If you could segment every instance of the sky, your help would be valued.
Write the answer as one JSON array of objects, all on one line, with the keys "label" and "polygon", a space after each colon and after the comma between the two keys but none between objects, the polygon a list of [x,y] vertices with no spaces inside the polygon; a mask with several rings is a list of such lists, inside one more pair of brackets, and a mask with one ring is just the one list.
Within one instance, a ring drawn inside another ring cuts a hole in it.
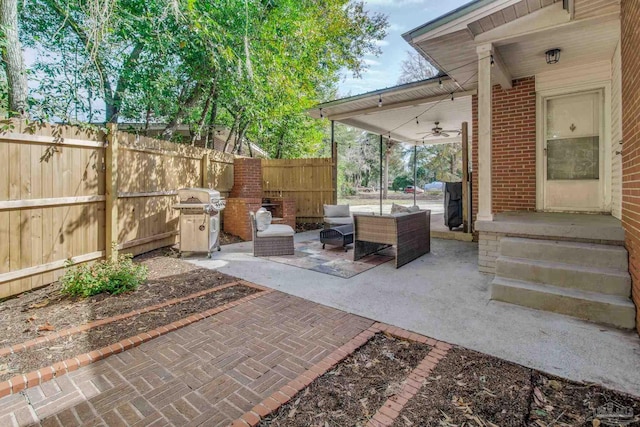
[{"label": "sky", "polygon": [[358,79],[352,77],[352,73],[345,73],[339,85],[339,97],[355,95],[396,85],[401,69],[401,62],[407,56],[407,51],[412,50],[411,46],[402,38],[402,34],[469,2],[471,0],[364,0],[367,10],[387,15],[389,24],[387,37],[379,43],[383,53],[379,57],[368,56],[364,59],[368,65],[368,69],[362,73],[362,78]]}]

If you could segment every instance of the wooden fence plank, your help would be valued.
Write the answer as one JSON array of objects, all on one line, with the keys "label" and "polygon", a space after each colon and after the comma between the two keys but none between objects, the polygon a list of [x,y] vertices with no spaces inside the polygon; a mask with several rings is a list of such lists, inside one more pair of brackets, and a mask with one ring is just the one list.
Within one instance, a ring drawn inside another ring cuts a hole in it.
[{"label": "wooden fence plank", "polygon": [[317,158],[315,159],[274,159],[262,160],[263,180],[263,188],[265,197],[276,197],[280,196],[292,198],[296,201],[296,216],[298,222],[321,222],[323,215],[323,204],[330,204],[332,200],[333,189],[332,182],[332,173],[333,163],[331,159],[325,158]]}]

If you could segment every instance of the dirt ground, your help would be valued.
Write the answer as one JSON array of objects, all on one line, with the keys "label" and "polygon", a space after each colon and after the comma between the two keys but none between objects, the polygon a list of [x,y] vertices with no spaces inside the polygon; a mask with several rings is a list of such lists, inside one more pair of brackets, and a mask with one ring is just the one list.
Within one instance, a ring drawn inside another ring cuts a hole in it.
[{"label": "dirt ground", "polygon": [[295,396],[292,400],[262,422],[260,426],[288,426],[305,427],[316,426],[320,427],[331,426],[364,426],[389,397],[397,391],[406,377],[430,351],[430,346],[398,339],[382,334],[376,334],[371,340]]},{"label": "dirt ground", "polygon": [[[168,249],[160,249],[135,258],[139,262],[147,266],[149,270],[149,279],[134,292],[113,296],[102,294],[89,298],[72,298],[61,294],[59,284],[55,284],[0,302],[0,347],[5,347],[92,321],[126,313],[175,298],[183,297],[238,280],[233,277],[210,270],[198,268],[175,257],[174,252]],[[0,359],[0,382],[20,373],[28,372],[77,355],[115,343],[120,340],[224,304],[256,292],[254,288],[238,285],[207,294],[203,296],[157,310],[92,329],[87,332],[58,339]]]}]

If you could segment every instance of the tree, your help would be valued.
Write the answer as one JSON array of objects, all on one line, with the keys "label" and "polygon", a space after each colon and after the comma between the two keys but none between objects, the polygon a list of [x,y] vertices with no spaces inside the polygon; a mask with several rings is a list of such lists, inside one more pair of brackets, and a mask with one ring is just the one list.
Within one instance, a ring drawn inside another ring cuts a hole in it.
[{"label": "tree", "polygon": [[27,111],[27,91],[28,89],[26,72],[22,50],[22,46],[19,39],[18,28],[18,7],[17,0],[0,0],[0,32],[4,36],[0,38],[0,51],[6,76],[8,108],[9,114],[21,117],[25,116]]},{"label": "tree", "polygon": [[401,68],[401,73],[397,83],[402,84],[427,79],[437,75],[437,70],[421,55],[414,51],[406,51],[406,58],[402,61]]},{"label": "tree", "polygon": [[[109,24],[96,31],[89,5],[98,0],[32,0],[23,9],[23,25],[29,46],[52,54],[35,64],[40,83],[37,89],[40,106],[51,116],[67,120],[75,110],[96,115],[94,106],[104,104],[103,116],[107,121],[130,120],[145,122],[145,129],[152,122],[168,123],[162,135],[166,139],[175,139],[175,130],[179,124],[188,124],[192,133],[189,143],[204,133],[209,141],[216,126],[225,126],[233,131],[226,142],[237,151],[241,150],[245,139],[257,140],[274,158],[309,155],[322,138],[322,124],[308,117],[304,111],[323,99],[328,89],[334,85],[341,69],[346,68],[358,75],[364,67],[364,55],[380,53],[375,41],[384,37],[387,23],[385,16],[367,13],[362,2],[343,0],[268,0],[222,0],[215,2],[204,0],[108,0],[110,7]],[[74,82],[75,90],[70,90],[70,82]]]},{"label": "tree", "polygon": [[444,143],[442,144],[429,145],[419,149],[418,159],[427,172],[427,177],[429,181],[459,181],[462,177],[462,162],[461,153],[462,147],[460,143]]}]

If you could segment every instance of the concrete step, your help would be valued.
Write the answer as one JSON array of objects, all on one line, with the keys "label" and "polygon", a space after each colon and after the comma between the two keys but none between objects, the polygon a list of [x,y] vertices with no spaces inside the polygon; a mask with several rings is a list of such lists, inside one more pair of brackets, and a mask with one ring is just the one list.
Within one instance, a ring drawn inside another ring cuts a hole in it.
[{"label": "concrete step", "polygon": [[631,278],[627,271],[594,267],[581,266],[549,261],[541,261],[529,259],[500,256],[496,261],[496,277],[525,281],[590,292],[594,292],[625,297],[629,297],[631,290]]},{"label": "concrete step", "polygon": [[509,257],[559,262],[568,264],[609,269],[628,270],[628,254],[625,248],[620,246],[607,245],[566,241],[531,239],[510,237],[503,237],[500,241],[500,254]]},{"label": "concrete step", "polygon": [[568,315],[590,321],[612,325],[616,327],[631,329],[635,327],[635,306],[628,297],[613,295],[607,295],[595,292],[586,292],[580,290],[496,277],[493,281],[491,289],[491,299],[547,311]]}]

